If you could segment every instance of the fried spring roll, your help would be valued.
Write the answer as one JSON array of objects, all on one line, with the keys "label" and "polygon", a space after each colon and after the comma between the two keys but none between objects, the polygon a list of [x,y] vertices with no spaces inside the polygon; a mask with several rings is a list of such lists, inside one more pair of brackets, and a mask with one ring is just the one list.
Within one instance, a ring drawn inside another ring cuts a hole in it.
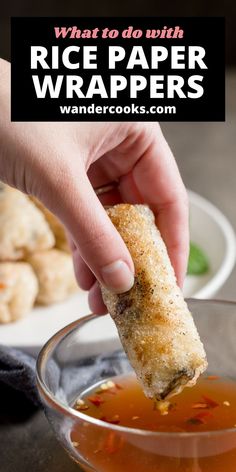
[{"label": "fried spring roll", "polygon": [[176,282],[175,274],[170,262],[165,245],[156,226],[153,213],[146,205],[119,204],[107,210],[108,215],[125,242],[132,256],[135,267],[135,282],[133,288],[128,292],[121,294],[114,294],[102,286],[103,300],[116,324],[122,344],[130,362],[133,367],[147,397],[160,401],[182,391],[185,386],[193,386],[199,376],[207,367],[206,355],[191,314],[184,299],[181,291]]}]

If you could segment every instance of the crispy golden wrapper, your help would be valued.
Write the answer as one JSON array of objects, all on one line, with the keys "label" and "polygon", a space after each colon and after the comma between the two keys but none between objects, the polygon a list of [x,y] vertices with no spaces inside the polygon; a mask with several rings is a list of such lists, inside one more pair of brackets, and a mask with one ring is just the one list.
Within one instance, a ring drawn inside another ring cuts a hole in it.
[{"label": "crispy golden wrapper", "polygon": [[131,291],[121,294],[114,294],[102,286],[103,300],[116,324],[122,344],[141,384],[147,397],[162,400],[182,391],[185,386],[193,386],[199,376],[207,367],[206,355],[191,314],[184,299],[181,291],[176,282],[175,274],[170,262],[165,245],[156,226],[153,213],[146,205],[119,204],[107,210],[109,216],[125,242],[132,256],[135,267],[135,283]]}]

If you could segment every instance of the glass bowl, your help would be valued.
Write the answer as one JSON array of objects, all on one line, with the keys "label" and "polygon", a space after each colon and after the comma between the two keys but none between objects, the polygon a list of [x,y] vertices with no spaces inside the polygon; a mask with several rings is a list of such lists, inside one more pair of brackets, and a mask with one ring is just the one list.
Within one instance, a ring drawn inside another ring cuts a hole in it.
[{"label": "glass bowl", "polygon": [[[83,412],[74,410],[72,406],[80,393],[90,386],[115,374],[127,373],[130,368],[121,346],[115,326],[109,315],[104,316],[88,315],[69,325],[54,335],[42,349],[37,362],[37,380],[39,392],[45,408],[46,415],[59,441],[73,460],[77,462],[85,471],[118,472],[132,471],[139,472],[210,472],[236,472],[236,428],[215,431],[191,433],[181,432],[152,432],[110,424],[88,416]],[[208,372],[212,375],[221,375],[236,379],[236,303],[210,300],[189,300],[188,303],[206,350],[209,365]]]}]

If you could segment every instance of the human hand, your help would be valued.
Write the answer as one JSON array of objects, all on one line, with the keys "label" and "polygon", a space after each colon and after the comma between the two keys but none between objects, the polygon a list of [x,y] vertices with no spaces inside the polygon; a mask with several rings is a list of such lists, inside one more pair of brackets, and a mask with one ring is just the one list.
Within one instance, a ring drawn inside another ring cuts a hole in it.
[{"label": "human hand", "polygon": [[[60,219],[68,231],[74,259],[75,270],[79,284],[83,289],[90,290],[89,298],[91,309],[99,314],[105,311],[96,279],[114,291],[123,292],[131,289],[134,279],[134,269],[131,257],[123,241],[109,219],[102,204],[111,204],[123,201],[133,203],[148,203],[155,214],[157,223],[167,247],[179,284],[182,285],[187,263],[189,243],[188,226],[188,206],[186,192],[175,161],[168,145],[163,136],[159,125],[151,123],[34,123],[10,123],[10,99],[9,64],[0,60],[0,136],[2,144],[0,152],[0,179],[28,194],[34,195]],[[94,189],[116,182],[115,188],[110,191],[97,197]]]}]

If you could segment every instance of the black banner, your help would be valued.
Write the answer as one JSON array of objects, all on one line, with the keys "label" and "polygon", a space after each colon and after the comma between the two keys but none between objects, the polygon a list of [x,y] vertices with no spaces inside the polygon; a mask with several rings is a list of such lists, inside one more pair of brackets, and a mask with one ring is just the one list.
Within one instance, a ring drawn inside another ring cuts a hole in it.
[{"label": "black banner", "polygon": [[11,115],[12,121],[221,121],[225,119],[224,18],[182,18],[178,17],[138,18],[31,18],[27,18],[12,18],[12,47],[11,58],[12,64]]}]

